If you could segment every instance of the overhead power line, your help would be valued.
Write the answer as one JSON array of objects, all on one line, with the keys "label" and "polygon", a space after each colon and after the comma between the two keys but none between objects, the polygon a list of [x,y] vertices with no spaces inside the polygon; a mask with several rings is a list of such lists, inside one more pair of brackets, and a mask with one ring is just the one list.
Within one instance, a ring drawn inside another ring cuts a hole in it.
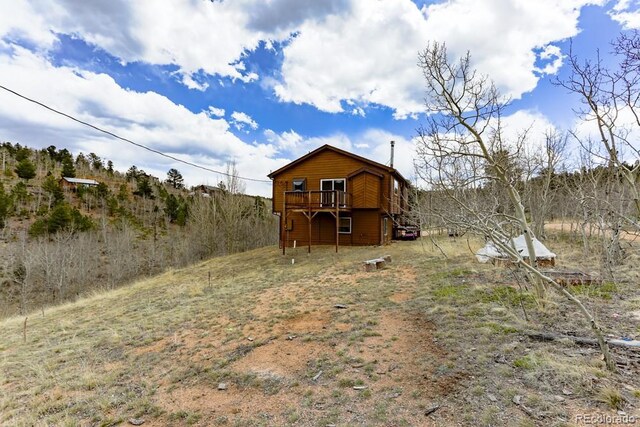
[{"label": "overhead power line", "polygon": [[125,142],[180,163],[194,167],[199,169],[229,177],[233,177],[248,181],[270,183],[271,181],[267,180],[237,176],[224,172],[212,169],[162,152],[118,135],[110,131],[106,130],[49,106],[41,102],[28,97],[17,92],[0,84],[0,88],[23,99],[40,106],[50,111],[60,115],[105,134]]}]

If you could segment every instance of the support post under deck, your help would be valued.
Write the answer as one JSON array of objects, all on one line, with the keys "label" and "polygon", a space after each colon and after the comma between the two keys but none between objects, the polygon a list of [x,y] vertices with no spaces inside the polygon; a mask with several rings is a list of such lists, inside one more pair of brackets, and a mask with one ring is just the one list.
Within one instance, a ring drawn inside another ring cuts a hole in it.
[{"label": "support post under deck", "polygon": [[334,190],[334,200],[336,208],[336,216],[335,214],[336,220],[336,253],[338,252],[339,240],[339,207],[338,192]]},{"label": "support post under deck", "polygon": [[308,247],[308,253],[312,252],[311,251],[311,247],[312,231],[311,227],[312,223],[312,211],[311,198],[311,194],[309,191],[308,196]]},{"label": "support post under deck", "polygon": [[286,255],[286,247],[287,241],[286,237],[288,232],[286,231],[287,229],[287,221],[286,223],[287,215],[286,196],[286,192],[287,191],[283,192],[283,204],[282,221],[283,221],[281,229],[281,237],[282,243],[283,255]]}]

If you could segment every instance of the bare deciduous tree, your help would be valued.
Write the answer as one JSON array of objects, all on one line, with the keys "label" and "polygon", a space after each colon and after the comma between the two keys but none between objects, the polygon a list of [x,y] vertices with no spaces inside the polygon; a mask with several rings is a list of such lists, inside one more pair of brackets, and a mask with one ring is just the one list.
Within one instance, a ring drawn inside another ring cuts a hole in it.
[{"label": "bare deciduous tree", "polygon": [[588,137],[578,132],[573,132],[574,136],[588,154],[610,169],[611,175],[620,178],[619,184],[624,185],[632,211],[623,206],[624,210],[619,210],[617,206],[611,206],[611,213],[617,216],[640,231],[640,147],[637,143],[637,132],[640,127],[640,32],[623,33],[613,44],[614,52],[620,60],[616,68],[612,69],[604,66],[598,52],[595,60],[581,60],[571,51],[568,63],[571,73],[567,79],[557,81],[558,84],[579,97],[582,106],[575,112],[584,123],[593,123],[597,134],[598,143],[594,144]]},{"label": "bare deciduous tree", "polygon": [[[452,200],[457,210],[445,213],[436,211],[447,223],[485,237],[521,267],[534,287],[538,303],[543,304],[546,297],[546,286],[551,286],[575,305],[588,322],[598,340],[608,368],[615,371],[615,366],[600,327],[584,305],[573,295],[538,269],[533,240],[534,236],[527,217],[512,165],[516,163],[527,138],[527,131],[518,136],[512,141],[505,140],[501,117],[509,101],[501,96],[492,82],[472,69],[469,53],[455,62],[449,61],[444,44],[432,43],[419,55],[419,63],[427,83],[427,107],[430,113],[426,125],[419,132],[417,174],[431,185],[431,189],[441,192]],[[486,192],[490,191],[495,194],[497,189],[505,191],[511,206],[498,209],[486,203]],[[528,251],[528,260],[524,259],[511,243],[515,231],[524,235]]]}]

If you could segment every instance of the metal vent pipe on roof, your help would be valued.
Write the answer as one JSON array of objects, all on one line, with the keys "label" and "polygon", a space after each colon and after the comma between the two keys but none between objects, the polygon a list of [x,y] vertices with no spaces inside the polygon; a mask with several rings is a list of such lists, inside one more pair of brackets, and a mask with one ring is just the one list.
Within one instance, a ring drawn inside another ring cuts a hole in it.
[{"label": "metal vent pipe on roof", "polygon": [[395,141],[391,140],[390,142],[391,150],[390,163],[390,167],[393,168],[394,166],[394,151]]}]

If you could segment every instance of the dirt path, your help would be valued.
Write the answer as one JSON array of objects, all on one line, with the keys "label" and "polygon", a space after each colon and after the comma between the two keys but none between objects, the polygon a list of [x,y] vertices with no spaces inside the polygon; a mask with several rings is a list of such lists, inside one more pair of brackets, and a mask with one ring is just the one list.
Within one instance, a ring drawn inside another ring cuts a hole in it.
[{"label": "dirt path", "polygon": [[[545,229],[550,230],[557,231],[561,231],[563,230],[567,232],[571,230],[571,223],[559,223],[555,222],[553,223],[549,223],[545,224]],[[640,234],[628,232],[623,230],[620,235],[621,239],[629,241],[640,241]]]},{"label": "dirt path", "polygon": [[[457,387],[460,375],[441,375],[434,371],[448,362],[447,355],[434,338],[434,326],[421,315],[404,306],[411,300],[416,282],[416,273],[409,268],[367,274],[340,275],[328,270],[319,277],[270,289],[260,294],[251,312],[251,320],[242,326],[242,335],[239,339],[224,343],[223,332],[232,325],[223,322],[223,328],[197,345],[208,350],[196,354],[184,347],[181,354],[184,364],[224,359],[230,361],[210,375],[212,381],[168,383],[160,387],[154,401],[168,413],[199,413],[198,426],[263,419],[267,425],[323,425],[364,425],[385,424],[430,425],[424,414],[424,406],[444,397]],[[379,295],[379,289],[372,289],[386,283],[390,287],[388,295]],[[444,407],[439,414],[440,420],[456,416]],[[186,329],[178,339],[193,348],[183,337],[193,335]],[[334,307],[342,301],[350,301],[345,309]],[[341,293],[337,295],[335,282],[341,282]],[[387,305],[375,311],[371,303]],[[163,352],[157,343],[149,350]],[[372,287],[360,282],[373,279]],[[225,390],[217,390],[222,382]]]}]

